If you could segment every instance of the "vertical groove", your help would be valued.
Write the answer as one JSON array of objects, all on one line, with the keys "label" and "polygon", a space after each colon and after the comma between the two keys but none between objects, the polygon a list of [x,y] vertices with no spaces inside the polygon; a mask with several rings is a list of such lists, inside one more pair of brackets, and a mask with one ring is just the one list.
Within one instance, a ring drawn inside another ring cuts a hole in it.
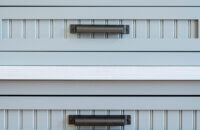
[{"label": "vertical groove", "polygon": [[160,20],[160,38],[163,39],[164,39],[164,20]]},{"label": "vertical groove", "polygon": [[150,39],[150,20],[147,20],[147,39]]},{"label": "vertical groove", "polygon": [[66,110],[63,110],[63,129],[66,130],[66,122],[67,124],[66,117]]},{"label": "vertical groove", "polygon": [[133,30],[134,28],[133,33],[133,38],[136,38],[136,20],[134,20],[133,23]]},{"label": "vertical groove", "polygon": [[34,21],[35,24],[34,26],[35,28],[34,35],[34,39],[37,39],[38,38],[37,34],[38,36],[38,22],[35,18]]},{"label": "vertical groove", "polygon": [[18,129],[22,129],[23,123],[23,111],[22,110],[18,110]]},{"label": "vertical groove", "polygon": [[197,130],[197,110],[194,110],[193,113],[193,130]]},{"label": "vertical groove", "polygon": [[175,20],[174,23],[174,38],[177,39],[178,37],[178,20]]},{"label": "vertical groove", "polygon": [[54,36],[53,31],[54,33],[53,26],[53,19],[50,19],[50,39],[53,39]]},{"label": "vertical groove", "polygon": [[195,32],[194,36],[195,34],[194,38],[197,39],[199,38],[199,21],[198,20],[194,20],[195,28]]},{"label": "vertical groove", "polygon": [[165,130],[168,130],[168,110],[165,110],[165,116],[164,114],[165,118],[165,122],[164,127],[165,125]]},{"label": "vertical groove", "polygon": [[4,129],[8,129],[8,110],[4,110]]},{"label": "vertical groove", "polygon": [[191,34],[192,32],[191,24],[192,20],[188,20],[188,38],[191,39],[192,38]]},{"label": "vertical groove", "polygon": [[64,39],[67,39],[68,35],[67,37],[67,29],[68,31],[67,25],[67,21],[68,20],[64,19]]},{"label": "vertical groove", "polygon": [[52,126],[52,115],[51,117],[52,113],[51,115],[52,111],[51,110],[47,110],[47,126],[48,130],[51,130]]},{"label": "vertical groove", "polygon": [[23,38],[26,39],[26,20],[24,18],[23,23]]},{"label": "vertical groove", "polygon": [[33,129],[37,129],[37,110],[33,110]]},{"label": "vertical groove", "polygon": [[40,37],[40,21],[38,20],[36,20],[36,38],[39,39]]},{"label": "vertical groove", "polygon": [[179,130],[182,130],[182,110],[180,110],[179,113]]},{"label": "vertical groove", "polygon": [[9,39],[12,39],[12,20],[10,18],[9,23]]},{"label": "vertical groove", "polygon": [[136,117],[137,121],[136,119],[137,123],[136,121],[137,128],[136,126],[137,130],[141,129],[139,127],[139,122],[140,124],[139,119],[139,110],[137,110],[136,113]]},{"label": "vertical groove", "polygon": [[153,110],[150,110],[150,130],[153,130]]},{"label": "vertical groove", "polygon": [[196,27],[195,32],[195,37],[193,38],[198,39],[199,37],[199,20],[195,20],[195,29]]}]

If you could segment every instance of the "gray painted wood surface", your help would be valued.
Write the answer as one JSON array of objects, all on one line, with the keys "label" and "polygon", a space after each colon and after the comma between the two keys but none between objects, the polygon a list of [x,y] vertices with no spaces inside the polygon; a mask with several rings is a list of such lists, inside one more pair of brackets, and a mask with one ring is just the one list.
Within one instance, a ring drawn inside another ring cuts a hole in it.
[{"label": "gray painted wood surface", "polygon": [[[100,6],[135,6],[182,6],[180,7],[85,7],[0,7],[0,34],[1,38],[0,43],[0,65],[168,65],[185,65],[196,66],[200,65],[199,40],[199,7],[190,7],[200,5],[199,1],[169,1],[165,2],[161,1],[154,2],[150,1],[130,1],[123,2],[103,1],[79,1],[73,2],[52,0],[48,2],[38,0],[26,2],[22,0],[17,1],[13,0],[2,0],[0,3],[3,6],[7,5],[22,6],[30,5],[41,6],[79,5]],[[30,130],[97,130],[198,130],[200,125],[199,118],[199,97],[188,97],[187,95],[199,95],[199,81],[0,81],[0,95],[8,94],[13,95],[18,94],[23,95],[130,95],[185,95],[181,97],[92,97],[49,97],[45,96],[41,97],[0,97],[0,130],[13,130],[17,129]],[[75,127],[67,124],[69,114],[93,114],[97,115],[130,114],[132,117],[132,125],[123,127]],[[131,29],[129,35],[97,34],[82,34],[74,35],[69,33],[69,25],[74,23],[85,24],[129,24]],[[133,41],[142,44],[131,44]],[[114,45],[116,40],[117,46]]]},{"label": "gray painted wood surface", "polygon": [[200,95],[200,81],[0,81],[0,95]]},{"label": "gray painted wood surface", "polygon": [[2,130],[12,130],[16,128],[26,130],[50,130],[48,129],[55,130],[91,130],[89,129],[96,130],[109,130],[109,127],[91,127],[93,128],[87,127],[77,127],[68,125],[68,115],[73,114],[89,114],[93,113],[96,115],[122,114],[127,114],[132,116],[132,122],[131,120],[132,125],[128,125],[124,127],[110,127],[110,129],[117,130],[152,130],[150,129],[159,130],[166,130],[164,129],[173,130],[180,130],[178,129],[188,130],[199,129],[199,120],[198,122],[200,111],[179,111],[175,110],[171,111],[163,110],[153,110],[155,111],[147,110],[94,110],[39,110],[9,110],[3,109],[5,110],[0,110],[0,123],[1,121],[0,128]]},{"label": "gray painted wood surface", "polygon": [[[1,60],[0,65],[199,65],[199,52],[200,48],[199,43],[199,7],[113,7],[33,7],[1,7],[0,10],[1,25],[0,56]],[[126,24],[130,26],[130,34],[126,35],[110,34],[70,34],[69,29],[70,24]],[[49,12],[48,14],[39,12]]]}]

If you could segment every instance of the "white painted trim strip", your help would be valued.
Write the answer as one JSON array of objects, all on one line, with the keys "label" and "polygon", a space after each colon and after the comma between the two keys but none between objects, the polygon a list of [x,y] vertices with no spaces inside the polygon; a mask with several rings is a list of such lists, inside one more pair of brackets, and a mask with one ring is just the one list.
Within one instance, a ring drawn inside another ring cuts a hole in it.
[{"label": "white painted trim strip", "polygon": [[181,110],[200,110],[200,97],[146,97],[47,97],[49,96],[43,97],[10,97],[6,96],[8,97],[0,97],[0,109],[76,109],[74,110],[81,109],[96,109],[94,110],[102,109],[100,110],[104,109],[121,110],[119,109],[128,110]]},{"label": "white painted trim strip", "polygon": [[146,66],[137,67],[129,66],[76,66],[0,66],[0,80],[200,80],[200,67],[179,67],[181,66],[174,67],[154,66],[156,67]]}]

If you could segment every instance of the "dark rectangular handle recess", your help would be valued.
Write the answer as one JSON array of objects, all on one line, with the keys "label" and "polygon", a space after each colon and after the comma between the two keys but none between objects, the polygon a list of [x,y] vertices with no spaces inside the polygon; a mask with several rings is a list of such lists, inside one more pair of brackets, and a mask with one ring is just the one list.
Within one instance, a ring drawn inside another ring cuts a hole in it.
[{"label": "dark rectangular handle recess", "polygon": [[70,32],[73,33],[107,33],[122,34],[129,34],[129,25],[91,25],[75,24],[71,24],[70,27]]},{"label": "dark rectangular handle recess", "polygon": [[131,116],[129,115],[69,115],[69,124],[79,126],[119,126],[130,125],[131,123]]}]

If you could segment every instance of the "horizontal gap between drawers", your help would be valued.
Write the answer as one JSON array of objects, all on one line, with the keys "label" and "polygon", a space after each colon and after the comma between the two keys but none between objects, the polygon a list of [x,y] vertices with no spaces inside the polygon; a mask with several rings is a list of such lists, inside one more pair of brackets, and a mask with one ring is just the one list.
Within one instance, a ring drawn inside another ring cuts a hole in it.
[{"label": "horizontal gap between drawers", "polygon": [[200,97],[200,95],[0,95],[0,97],[8,97],[6,96],[13,97],[19,97],[17,96],[23,97],[21,96],[26,97]]},{"label": "horizontal gap between drawers", "polygon": [[156,6],[147,6],[149,5],[145,6],[105,6],[107,5],[103,6],[47,6],[41,5],[33,6],[35,5],[31,6],[29,4],[29,6],[15,5],[16,6],[8,5],[2,5],[4,6],[1,5],[0,7],[148,7],[146,8],[151,7],[200,7],[200,6],[176,6],[178,5],[174,6],[173,5],[169,6],[158,6],[160,5]]},{"label": "horizontal gap between drawers", "polygon": [[156,52],[154,53],[158,52],[160,53],[164,52],[162,53],[169,52],[187,52],[185,53],[189,52],[187,53],[192,52],[200,52],[200,51],[0,51],[1,52],[44,52],[42,53],[49,52],[84,52],[82,53],[87,52],[85,53],[89,52],[93,53],[91,52]]},{"label": "horizontal gap between drawers", "polygon": [[[33,66],[38,67],[53,67],[55,66],[60,67],[64,67],[73,66],[71,65],[6,65],[8,67],[15,67],[13,66],[19,67],[23,66],[25,67],[29,67]],[[128,67],[131,65],[72,65],[75,67],[81,66],[84,67],[91,67],[89,66],[98,67],[103,67],[101,66],[108,67],[113,67],[111,66],[118,67]],[[183,67],[187,66],[189,65],[133,65],[135,67],[140,67],[138,66],[143,67],[154,67],[158,66],[163,67],[169,66],[167,67],[178,67],[176,66]],[[36,80],[38,81],[42,81],[47,80],[49,79],[26,79],[29,80],[36,81]],[[62,81],[66,79],[50,79],[48,80],[55,81]],[[194,67],[199,67],[199,65],[191,65],[188,66]],[[128,80],[124,80],[118,79],[118,81],[131,81],[127,79]],[[85,81],[84,79],[76,79],[80,81]],[[8,80],[8,81],[12,80],[14,79],[3,79],[4,80]],[[198,81],[195,79],[191,79],[193,80],[189,80],[192,81]],[[113,81],[113,79],[109,79],[111,80],[105,80],[108,81]],[[0,67],[4,67],[5,65],[0,65]],[[149,79],[150,80],[146,79],[144,80],[149,81],[153,81]],[[14,80],[21,81],[20,80],[20,79],[15,79]],[[169,80],[162,80],[165,81],[170,81],[171,79]],[[74,81],[74,79],[69,79],[72,81]],[[23,80],[25,79],[21,79],[22,80]],[[2,79],[0,79],[1,81]],[[178,80],[180,80],[179,78]],[[85,80],[87,81],[89,80]],[[187,81],[186,79],[185,81]]]}]

